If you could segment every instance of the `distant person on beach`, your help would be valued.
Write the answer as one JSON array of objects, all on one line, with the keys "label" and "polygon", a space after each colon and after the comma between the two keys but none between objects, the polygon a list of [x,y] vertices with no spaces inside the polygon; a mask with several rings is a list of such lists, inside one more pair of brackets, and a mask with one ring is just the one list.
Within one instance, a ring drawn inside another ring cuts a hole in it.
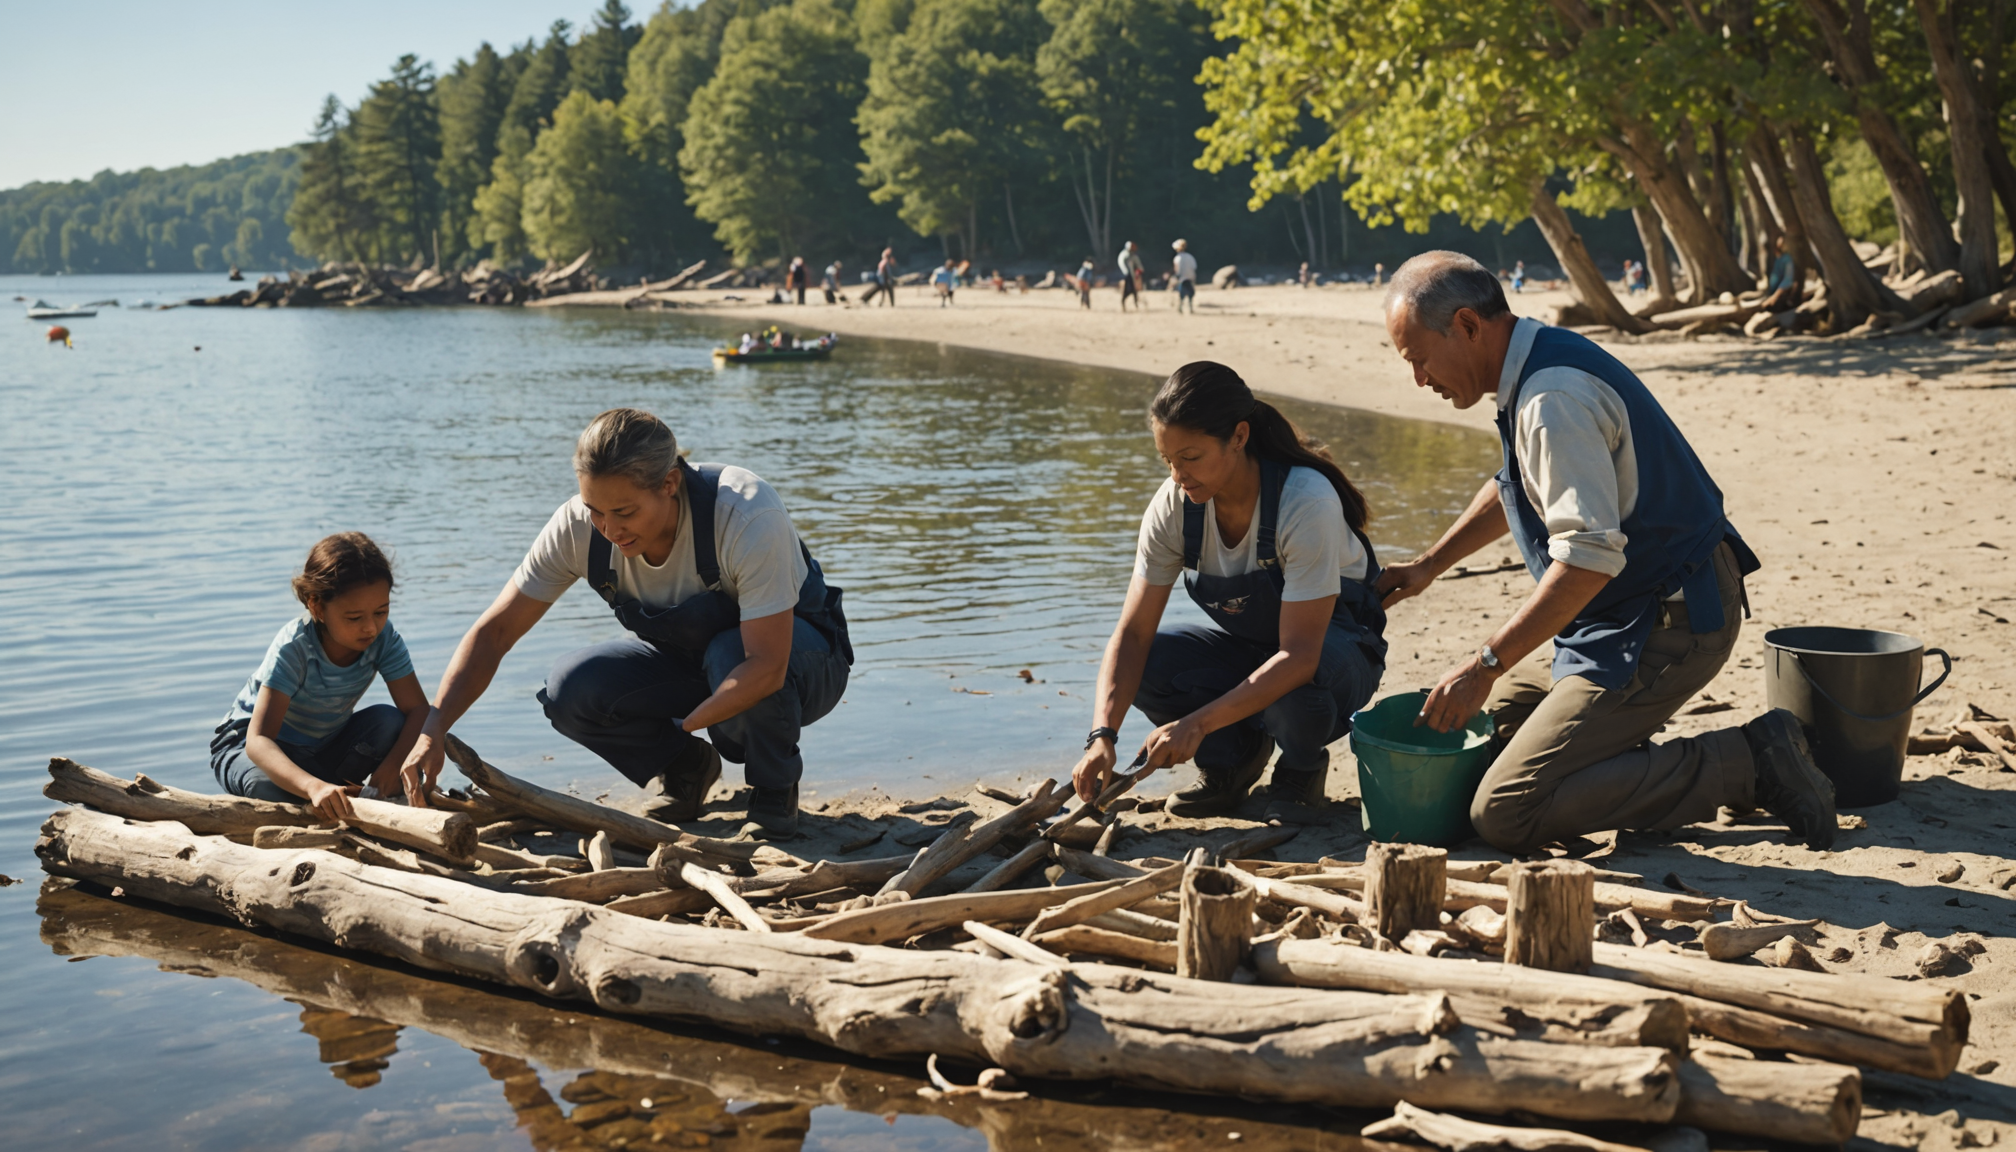
[{"label": "distant person on beach", "polygon": [[1525,271],[1523,260],[1516,262],[1510,276],[1510,281],[1515,294],[1523,292],[1523,286],[1525,282]]},{"label": "distant person on beach", "polygon": [[863,305],[869,304],[879,294],[884,305],[893,306],[895,302],[896,262],[892,248],[885,248],[877,264],[874,275],[874,282],[868,293],[864,294]]},{"label": "distant person on beach", "polygon": [[1801,301],[1802,289],[1797,262],[1788,250],[1786,238],[1782,233],[1774,241],[1773,249],[1775,257],[1766,288],[1766,296],[1758,305],[1758,311],[1768,313],[1786,311],[1797,307]]},{"label": "distant person on beach", "polygon": [[[334,821],[355,815],[349,799],[369,788],[373,795],[417,797],[436,782],[441,765],[424,774],[403,775],[402,767],[428,716],[429,705],[402,639],[388,619],[393,572],[381,550],[363,533],[345,532],[318,541],[291,586],[304,611],[282,626],[215,732],[211,745],[213,774],[227,794],[286,803],[306,802],[322,819]],[[377,677],[382,677],[394,703],[355,707]]]},{"label": "distant person on beach", "polygon": [[836,259],[824,269],[821,286],[827,305],[833,305],[841,296],[841,280],[842,262]]},{"label": "distant person on beach", "polygon": [[1195,258],[1188,250],[1187,239],[1178,239],[1172,244],[1175,254],[1173,261],[1172,275],[1177,298],[1175,304],[1179,311],[1187,309],[1194,314],[1194,303],[1196,292],[1197,262]]},{"label": "distant person on beach", "polygon": [[[1389,565],[1378,581],[1387,605],[1430,591],[1442,572],[1510,531],[1537,585],[1525,602],[1436,684],[1423,701],[1418,722],[1443,733],[1463,727],[1481,711],[1492,714],[1502,742],[1469,808],[1477,834],[1501,851],[1526,855],[1544,844],[1615,829],[1666,831],[1716,817],[1721,808],[1764,808],[1813,849],[1827,849],[1836,831],[1833,786],[1814,764],[1798,719],[1775,709],[1742,725],[1652,744],[1667,721],[1718,675],[1735,648],[1747,602],[1742,580],[1761,565],[1726,517],[1721,491],[1650,390],[1625,365],[1580,334],[1512,316],[1499,280],[1473,259],[1454,252],[1428,252],[1397,270],[1384,307],[1391,346],[1411,367],[1414,381],[1466,410],[1494,393],[1504,469],[1485,483],[1453,526],[1417,560]],[[1551,665],[1525,659],[1551,642]]]},{"label": "distant person on beach", "polygon": [[801,729],[834,709],[847,683],[852,656],[838,589],[828,586],[779,496],[760,476],[734,465],[690,463],[681,458],[673,431],[651,413],[621,407],[598,414],[577,440],[573,463],[579,491],[553,514],[500,594],[464,636],[443,679],[435,708],[406,762],[405,772],[439,772],[447,733],[491,683],[503,658],[572,584],[584,580],[606,601],[625,634],[558,657],[536,697],[556,730],[587,748],[655,795],[650,814],[675,824],[697,820],[725,759],[743,763],[751,790],[744,835],[788,838],[797,830]]},{"label": "distant person on beach", "polygon": [[1307,261],[1301,263],[1297,275],[1297,284],[1304,289],[1311,287],[1312,276]]},{"label": "distant person on beach", "polygon": [[786,289],[795,295],[795,303],[800,306],[804,306],[806,293],[809,286],[809,270],[802,256],[792,258],[786,277]]},{"label": "distant person on beach", "polygon": [[1372,284],[1376,287],[1381,285],[1384,281],[1384,267],[1383,262],[1375,262]]},{"label": "distant person on beach", "polygon": [[1073,283],[1077,290],[1082,308],[1090,309],[1091,305],[1092,280],[1095,269],[1094,260],[1088,256],[1082,262],[1073,279]]},{"label": "distant person on beach", "polygon": [[949,258],[932,273],[931,280],[937,292],[942,307],[951,305],[958,280],[958,274],[953,261]]},{"label": "distant person on beach", "polygon": [[1125,242],[1116,260],[1120,278],[1121,310],[1126,312],[1129,300],[1133,300],[1138,310],[1142,305],[1141,295],[1143,268],[1136,244],[1132,240]]},{"label": "distant person on beach", "polygon": [[[1227,815],[1239,808],[1279,747],[1264,814],[1270,822],[1322,822],[1330,745],[1350,732],[1351,718],[1375,693],[1385,666],[1384,613],[1373,585],[1380,571],[1366,528],[1367,502],[1322,445],[1309,438],[1224,364],[1195,361],[1172,374],[1150,403],[1150,426],[1157,451],[1169,471],[1142,518],[1132,581],[1097,675],[1091,733],[1072,777],[1077,795],[1089,802],[1108,784],[1118,763],[1119,732],[1132,705],[1156,726],[1141,744],[1137,764],[1156,770],[1195,760],[1200,780],[1168,799],[1168,813],[1195,818]],[[1212,624],[1161,624],[1177,577]]]}]

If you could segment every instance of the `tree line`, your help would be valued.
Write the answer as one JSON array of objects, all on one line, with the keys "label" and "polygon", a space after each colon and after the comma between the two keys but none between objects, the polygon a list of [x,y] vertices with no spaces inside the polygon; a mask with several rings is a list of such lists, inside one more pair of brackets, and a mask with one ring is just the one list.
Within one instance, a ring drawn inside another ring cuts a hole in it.
[{"label": "tree line", "polygon": [[[1414,227],[1443,212],[1477,225],[1536,220],[1583,301],[1603,322],[1638,328],[1589,259],[1562,205],[1593,214],[1632,209],[1661,295],[1697,304],[1753,287],[1780,236],[1800,264],[1822,275],[1837,327],[1854,326],[1876,313],[1909,314],[1852,243],[1857,238],[1895,242],[1896,275],[1958,273],[1964,300],[1991,295],[2012,275],[2001,254],[2016,212],[2016,171],[2006,149],[2012,123],[2001,72],[2013,30],[2009,0],[1401,0],[1211,0],[1214,32],[1231,50],[1201,65],[1213,120],[1205,130],[1204,164],[1215,170],[1251,164],[1256,202],[1351,174],[1346,199],[1369,219],[1397,218]],[[1677,292],[1662,236],[1677,256],[1686,289]]]},{"label": "tree line", "polygon": [[285,220],[300,175],[299,157],[293,148],[241,156],[204,165],[123,173],[103,172],[88,181],[37,183],[0,193],[0,272],[195,272],[219,270],[234,264],[250,268],[280,267],[296,257]]}]

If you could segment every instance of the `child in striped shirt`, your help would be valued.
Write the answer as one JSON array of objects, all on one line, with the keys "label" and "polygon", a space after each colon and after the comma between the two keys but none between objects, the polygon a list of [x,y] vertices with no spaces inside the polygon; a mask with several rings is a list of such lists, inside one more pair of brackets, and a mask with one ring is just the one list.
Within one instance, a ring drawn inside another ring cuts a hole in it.
[{"label": "child in striped shirt", "polygon": [[[429,705],[402,639],[388,621],[392,571],[382,551],[363,533],[329,535],[314,546],[292,589],[307,611],[281,628],[217,729],[211,745],[213,771],[226,793],[268,800],[307,803],[326,820],[344,819],[354,814],[348,800],[368,783],[380,794],[417,790],[422,782],[401,780],[401,766],[428,715]],[[381,674],[394,703],[356,709],[357,700]]]}]

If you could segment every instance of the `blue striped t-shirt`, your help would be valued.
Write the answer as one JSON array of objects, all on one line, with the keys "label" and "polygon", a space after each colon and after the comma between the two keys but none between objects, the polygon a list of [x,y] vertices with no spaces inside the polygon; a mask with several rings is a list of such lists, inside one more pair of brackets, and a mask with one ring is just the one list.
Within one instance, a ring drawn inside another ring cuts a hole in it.
[{"label": "blue striped t-shirt", "polygon": [[319,747],[343,728],[375,675],[382,675],[388,683],[415,674],[406,646],[389,621],[366,651],[349,666],[337,666],[325,654],[312,618],[305,614],[280,627],[257,671],[246,682],[225,719],[225,724],[251,719],[262,685],[291,698],[279,739],[287,743]]}]

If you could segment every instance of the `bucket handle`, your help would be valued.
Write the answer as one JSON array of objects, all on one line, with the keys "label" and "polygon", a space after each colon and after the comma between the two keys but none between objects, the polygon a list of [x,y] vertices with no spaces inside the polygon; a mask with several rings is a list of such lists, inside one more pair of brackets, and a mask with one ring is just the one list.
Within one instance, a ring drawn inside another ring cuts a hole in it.
[{"label": "bucket handle", "polygon": [[1878,723],[1890,720],[1909,712],[1939,688],[1950,675],[1953,665],[1952,657],[1944,649],[1933,648],[1925,650],[1925,655],[1940,657],[1944,665],[1942,671],[1932,684],[1921,689],[1911,703],[1893,712],[1880,716],[1865,716],[1840,704],[1817,682],[1805,668],[1797,653],[1787,650],[1781,650],[1790,657],[1810,687],[1835,709],[1853,718],[1867,722]]}]

